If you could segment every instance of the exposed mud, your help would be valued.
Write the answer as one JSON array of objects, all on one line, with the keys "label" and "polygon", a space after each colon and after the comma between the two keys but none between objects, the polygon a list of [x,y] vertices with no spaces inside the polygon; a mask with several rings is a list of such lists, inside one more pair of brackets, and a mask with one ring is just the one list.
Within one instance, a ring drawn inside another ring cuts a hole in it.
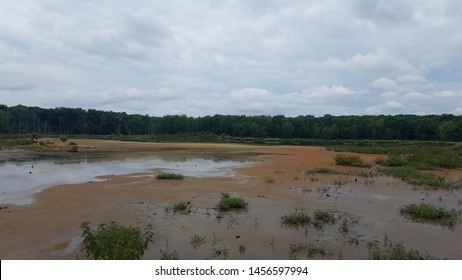
[{"label": "exposed mud", "polygon": [[[306,258],[308,253],[289,249],[291,244],[311,244],[320,248],[325,248],[323,252],[307,257],[332,259],[368,259],[368,242],[402,242],[407,247],[438,258],[462,259],[462,227],[460,223],[451,229],[437,224],[415,222],[399,214],[399,208],[405,204],[423,202],[451,209],[462,210],[462,191],[431,191],[411,186],[398,179],[378,175],[375,168],[348,168],[335,166],[333,158],[335,153],[316,147],[270,147],[235,145],[179,144],[157,144],[88,140],[75,140],[81,148],[83,157],[98,154],[98,157],[113,160],[156,153],[172,159],[205,158],[255,161],[254,165],[235,169],[232,176],[208,177],[187,177],[183,180],[157,180],[144,170],[133,174],[101,176],[102,181],[58,186],[46,189],[35,196],[32,204],[23,206],[11,205],[0,205],[0,259],[63,259],[86,258],[81,251],[80,223],[90,221],[93,226],[112,221],[142,227],[153,225],[154,240],[144,258],[159,259],[162,251],[177,251],[179,259],[281,259]],[[316,210],[327,210],[337,220],[320,228],[310,225],[297,227],[281,225],[281,217],[296,210],[312,214]],[[249,202],[247,210],[220,215],[214,208],[223,192],[241,196]],[[370,177],[318,174],[306,174],[305,171],[319,167],[329,167],[343,171],[365,171]],[[180,214],[167,209],[178,201],[190,201],[191,208],[188,213]],[[462,178],[462,170],[440,171],[456,179]],[[205,243],[190,244],[194,235],[205,238]],[[367,162],[373,162],[377,155],[359,155]]]}]

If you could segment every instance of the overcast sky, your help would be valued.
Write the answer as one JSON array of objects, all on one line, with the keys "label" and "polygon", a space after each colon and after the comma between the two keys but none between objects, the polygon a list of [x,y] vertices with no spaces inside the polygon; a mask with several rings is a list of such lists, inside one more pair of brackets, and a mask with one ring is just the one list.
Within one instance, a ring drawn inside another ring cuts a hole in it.
[{"label": "overcast sky", "polygon": [[0,0],[0,104],[53,107],[78,107],[162,116],[168,114],[184,114],[192,116],[219,114],[273,115],[282,114],[289,116],[308,115],[421,114],[462,113],[462,1],[458,0],[341,0],[299,1],[273,0],[194,0],[130,0]]}]

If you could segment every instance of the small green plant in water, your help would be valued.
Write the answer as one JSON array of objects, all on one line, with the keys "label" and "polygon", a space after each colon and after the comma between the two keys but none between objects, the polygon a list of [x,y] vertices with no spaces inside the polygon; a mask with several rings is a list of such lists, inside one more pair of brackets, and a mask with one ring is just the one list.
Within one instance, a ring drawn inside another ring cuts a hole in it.
[{"label": "small green plant in water", "polygon": [[150,243],[152,243],[153,234],[150,226],[143,231],[136,227],[119,225],[118,223],[114,222],[107,224],[104,223],[98,226],[96,230],[90,228],[90,222],[85,222],[81,224],[83,243],[83,249],[89,259],[104,260],[132,260],[141,259],[148,247]]},{"label": "small green plant in water", "polygon": [[314,213],[313,225],[317,228],[321,228],[326,224],[334,224],[336,220],[334,216],[330,213],[326,211],[322,210],[316,210]]},{"label": "small green plant in water", "polygon": [[222,197],[220,201],[218,203],[216,207],[219,211],[224,212],[232,210],[235,210],[246,209],[249,203],[242,198],[240,197],[231,197],[229,193],[222,193]]},{"label": "small green plant in water", "polygon": [[201,245],[206,244],[206,236],[200,236],[196,234],[194,234],[191,238],[191,245],[193,245],[194,249]]},{"label": "small green plant in water", "polygon": [[426,220],[436,222],[446,226],[453,227],[458,223],[459,219],[460,213],[453,209],[450,211],[443,208],[438,207],[423,203],[419,204],[412,204],[401,207],[400,213],[408,216],[414,219],[421,220]]},{"label": "small green plant in water", "polygon": [[179,202],[174,204],[172,208],[175,213],[178,212],[182,213],[186,213],[189,212],[190,206],[190,202],[181,201]]},{"label": "small green plant in water", "polygon": [[297,225],[295,226],[310,224],[311,220],[311,218],[309,214],[303,212],[295,211],[291,213],[283,216],[281,218],[282,223],[288,225]]}]

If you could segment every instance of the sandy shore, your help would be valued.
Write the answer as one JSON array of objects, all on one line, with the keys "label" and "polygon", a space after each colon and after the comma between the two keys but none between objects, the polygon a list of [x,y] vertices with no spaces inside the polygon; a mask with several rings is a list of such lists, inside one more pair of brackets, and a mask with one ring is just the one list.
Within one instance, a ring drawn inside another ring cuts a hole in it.
[{"label": "sandy shore", "polygon": [[[81,148],[82,153],[92,154],[96,153],[113,158],[155,151],[164,153],[174,157],[180,155],[205,155],[221,158],[256,160],[255,165],[237,169],[238,176],[210,178],[187,177],[183,180],[157,180],[148,172],[115,176],[103,176],[104,181],[50,187],[36,195],[32,204],[23,206],[1,205],[0,214],[0,259],[63,259],[86,258],[80,251],[81,235],[80,224],[85,221],[90,221],[92,225],[113,221],[143,227],[152,223],[155,235],[154,243],[144,258],[157,259],[161,249],[177,250],[181,259],[201,259],[214,258],[218,247],[227,249],[227,259],[287,259],[289,242],[313,242],[326,245],[332,253],[326,258],[367,258],[367,242],[373,239],[380,240],[385,236],[438,257],[462,260],[462,253],[453,249],[462,247],[460,223],[452,232],[437,225],[417,224],[399,215],[398,210],[401,205],[424,200],[458,209],[462,195],[460,191],[449,193],[416,190],[397,179],[380,177],[373,180],[361,178],[334,177],[344,180],[342,187],[334,188],[332,176],[310,176],[305,174],[305,170],[321,167],[330,167],[340,170],[352,170],[347,168],[335,166],[333,158],[335,153],[316,147],[226,145],[210,144],[161,144],[90,140],[74,140]],[[356,240],[354,245],[350,244],[338,233],[338,224],[320,232],[314,229],[286,229],[280,227],[280,216],[296,209],[323,209],[334,211],[339,218],[349,217],[357,222],[353,226]],[[242,196],[249,201],[249,209],[246,213],[227,216],[223,219],[216,219],[213,209],[222,192],[228,192]],[[181,200],[188,201],[193,205],[192,212],[189,216],[165,212],[166,207]],[[205,235],[210,242],[200,250],[193,249],[189,243],[192,234]],[[373,162],[377,155],[360,155],[367,162]],[[329,186],[328,195],[314,191],[324,186]],[[247,249],[244,255],[237,247],[245,244]],[[456,172],[455,177],[462,178],[461,172]],[[435,245],[434,239],[445,241]]]}]

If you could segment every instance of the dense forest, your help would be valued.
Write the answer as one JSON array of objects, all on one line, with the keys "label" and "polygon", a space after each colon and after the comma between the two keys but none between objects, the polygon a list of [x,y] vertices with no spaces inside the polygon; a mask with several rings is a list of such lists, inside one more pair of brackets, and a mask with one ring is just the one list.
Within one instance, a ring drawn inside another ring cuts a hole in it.
[{"label": "dense forest", "polygon": [[389,140],[393,139],[406,140],[429,140],[462,141],[462,117],[448,114],[419,116],[415,115],[377,116],[338,116],[326,115],[319,117],[309,115],[296,117],[274,116],[254,116],[220,115],[197,117],[189,117],[185,115],[169,115],[161,117],[88,109],[62,107],[51,109],[18,105],[9,107],[5,105],[0,105],[0,133],[4,134],[13,133],[29,133],[34,132],[45,135],[67,134],[72,135],[82,134],[93,135],[143,135],[168,134],[203,133],[236,137],[285,138],[314,139],[360,139]]}]

